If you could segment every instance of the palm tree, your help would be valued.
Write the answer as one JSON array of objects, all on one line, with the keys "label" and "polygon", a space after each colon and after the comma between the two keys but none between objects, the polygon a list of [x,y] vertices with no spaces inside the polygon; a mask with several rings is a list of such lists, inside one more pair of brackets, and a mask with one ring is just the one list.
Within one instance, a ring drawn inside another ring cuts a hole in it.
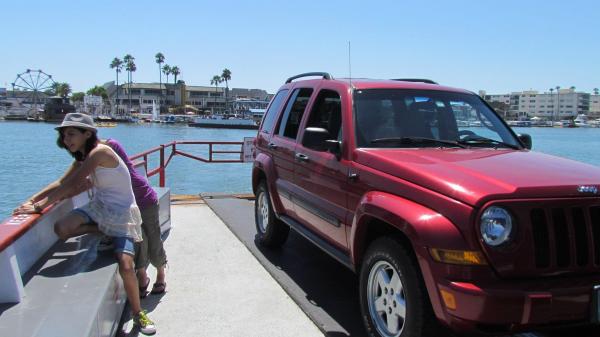
[{"label": "palm tree", "polygon": [[96,85],[88,90],[86,93],[89,95],[100,96],[104,99],[107,99],[108,97],[106,90],[104,87]]},{"label": "palm tree", "polygon": [[128,54],[124,56],[124,61],[126,65],[125,68],[128,73],[128,112],[132,111],[131,110],[131,90],[132,76],[132,72],[136,70],[136,67],[134,62],[135,58],[132,55]]},{"label": "palm tree", "polygon": [[174,76],[174,84],[178,83],[177,82],[177,77],[180,73],[180,68],[179,70],[178,66],[173,66],[171,69],[171,74],[175,75]]},{"label": "palm tree", "polygon": [[159,75],[159,86],[161,99],[162,101],[162,92],[163,94],[162,87],[162,63],[164,63],[165,58],[163,54],[160,52],[158,52],[155,56],[155,60],[158,65]]},{"label": "palm tree", "polygon": [[77,92],[72,94],[71,99],[72,102],[83,102],[85,94],[84,92]]},{"label": "palm tree", "polygon": [[119,91],[119,74],[121,71],[123,65],[123,61],[116,57],[111,61],[110,67],[111,69],[115,69],[116,75],[116,89],[117,87],[116,96],[116,102],[115,100],[116,111],[118,112]]},{"label": "palm tree", "polygon": [[571,86],[570,89],[574,91],[576,88],[575,86]]},{"label": "palm tree", "polygon": [[58,96],[58,94],[61,82],[53,82],[51,85],[51,90],[50,88],[51,95]]},{"label": "palm tree", "polygon": [[167,64],[165,64],[162,68],[162,72],[167,76],[166,83],[168,83],[168,77],[171,73],[171,67]]},{"label": "palm tree", "polygon": [[226,105],[226,109],[228,109],[228,81],[231,80],[231,72],[229,69],[225,68],[222,72],[222,73],[221,77],[224,82],[225,80],[226,86],[225,97]]},{"label": "palm tree", "polygon": [[57,95],[62,97],[65,98],[70,94],[72,90],[69,84],[65,82],[61,83],[57,83],[59,84],[56,86],[56,93]]},{"label": "palm tree", "polygon": [[594,88],[593,91],[595,95],[598,95],[600,91],[600,89],[596,88]]},{"label": "palm tree", "polygon": [[215,85],[215,97],[214,102],[213,113],[214,115],[214,110],[216,106],[216,101],[218,85],[219,84],[223,81],[221,77],[222,76],[216,75],[211,79],[211,85]]}]

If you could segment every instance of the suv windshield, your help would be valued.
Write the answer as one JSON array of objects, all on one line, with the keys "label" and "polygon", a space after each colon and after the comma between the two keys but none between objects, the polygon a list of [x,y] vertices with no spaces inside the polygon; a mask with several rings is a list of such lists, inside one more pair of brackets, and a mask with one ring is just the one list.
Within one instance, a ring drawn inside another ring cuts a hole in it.
[{"label": "suv windshield", "polygon": [[355,118],[357,147],[385,147],[501,147],[519,149],[520,143],[495,113],[486,106],[477,95],[431,90],[395,89],[369,89],[365,90],[356,90],[354,95]]}]

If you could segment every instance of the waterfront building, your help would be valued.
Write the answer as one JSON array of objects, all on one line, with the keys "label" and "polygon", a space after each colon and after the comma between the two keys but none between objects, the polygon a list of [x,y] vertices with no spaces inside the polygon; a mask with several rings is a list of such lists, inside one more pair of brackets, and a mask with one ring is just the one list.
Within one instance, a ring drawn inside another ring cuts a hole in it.
[{"label": "waterfront building", "polygon": [[28,106],[38,104],[36,105],[42,106],[49,101],[49,98],[53,96],[52,93],[43,92],[39,91],[21,90],[5,90],[4,95],[0,95],[0,97],[5,99],[8,98],[12,98],[17,100],[21,103]]},{"label": "waterfront building", "polygon": [[221,114],[227,112],[242,114],[250,109],[265,109],[272,95],[261,89],[252,89],[234,88],[225,93],[227,89],[223,87],[186,85],[182,80],[175,84],[165,83],[129,83],[120,84],[117,97],[117,87],[113,81],[104,84],[112,106],[118,107],[114,110],[121,115],[129,112],[152,113],[153,103],[161,107],[161,114],[169,113],[168,108],[178,108],[196,113],[215,114]]},{"label": "waterfront building", "polygon": [[590,95],[590,105],[588,118],[600,118],[600,95],[598,94],[592,94],[594,95]]},{"label": "waterfront building", "polygon": [[567,88],[552,92],[539,92],[535,90],[530,90],[518,92],[513,92],[509,94],[489,95],[484,92],[482,97],[491,104],[494,102],[500,102],[508,105],[507,117],[512,118],[527,118],[538,117],[547,120],[555,120],[572,119],[581,114],[588,114],[590,111],[590,93],[578,92],[573,88]]}]

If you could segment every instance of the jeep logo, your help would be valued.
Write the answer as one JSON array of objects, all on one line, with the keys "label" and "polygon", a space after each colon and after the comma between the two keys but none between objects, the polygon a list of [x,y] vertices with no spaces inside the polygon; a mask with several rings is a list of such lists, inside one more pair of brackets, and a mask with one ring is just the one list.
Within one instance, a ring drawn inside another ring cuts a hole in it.
[{"label": "jeep logo", "polygon": [[577,191],[581,193],[597,194],[598,192],[598,188],[595,186],[590,186],[580,185],[582,186],[578,186]]}]

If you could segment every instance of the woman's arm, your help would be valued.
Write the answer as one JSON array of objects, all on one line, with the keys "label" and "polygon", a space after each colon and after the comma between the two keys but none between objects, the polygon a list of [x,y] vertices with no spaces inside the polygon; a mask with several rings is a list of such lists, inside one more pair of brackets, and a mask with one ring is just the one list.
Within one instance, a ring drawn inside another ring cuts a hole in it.
[{"label": "woman's arm", "polygon": [[62,177],[55,181],[49,184],[41,190],[32,196],[25,202],[18,207],[13,211],[13,214],[22,213],[21,211],[26,205],[31,206],[28,208],[33,208],[33,204],[38,201],[42,199],[59,187],[62,182],[69,177],[75,173],[77,168],[81,165],[78,161],[74,161],[65,172]]},{"label": "woman's arm", "polygon": [[40,191],[34,195],[29,199],[30,202],[34,203],[42,199],[59,187],[61,183],[72,176],[77,170],[81,165],[81,163],[74,161],[71,165],[63,175],[63,176],[56,181],[53,182]]},{"label": "woman's arm", "polygon": [[87,183],[87,178],[98,166],[113,167],[118,165],[118,161],[105,145],[97,145],[90,153],[78,169],[76,169],[74,173],[68,176],[50,193],[33,204],[33,211],[25,210],[29,213],[39,212],[53,203],[69,195],[79,187]]}]

